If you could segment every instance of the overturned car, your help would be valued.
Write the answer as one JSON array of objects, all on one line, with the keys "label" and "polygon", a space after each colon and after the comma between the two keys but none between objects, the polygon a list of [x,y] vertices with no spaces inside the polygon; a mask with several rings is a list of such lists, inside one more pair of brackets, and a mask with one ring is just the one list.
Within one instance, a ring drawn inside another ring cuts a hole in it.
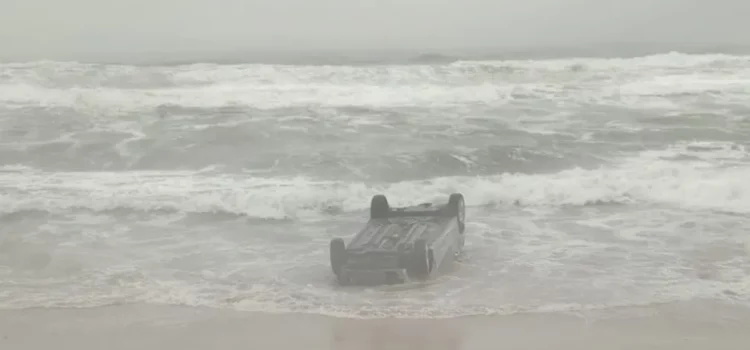
[{"label": "overturned car", "polygon": [[447,203],[438,205],[427,203],[407,207],[391,208],[385,196],[381,194],[372,197],[370,208],[370,220],[351,240],[347,246],[342,238],[335,238],[330,241],[330,265],[339,283],[343,285],[356,284],[391,284],[402,283],[412,280],[423,280],[428,278],[446,262],[451,262],[463,249],[465,241],[465,205],[463,195],[459,193],[449,195]]}]

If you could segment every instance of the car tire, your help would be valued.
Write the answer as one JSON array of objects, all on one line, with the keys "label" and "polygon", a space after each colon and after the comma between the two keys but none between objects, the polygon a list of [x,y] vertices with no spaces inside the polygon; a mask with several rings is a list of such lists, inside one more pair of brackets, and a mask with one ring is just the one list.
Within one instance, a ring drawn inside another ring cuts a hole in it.
[{"label": "car tire", "polygon": [[459,193],[455,193],[450,195],[448,203],[448,209],[451,216],[455,216],[457,218],[457,222],[460,234],[463,234],[465,230],[465,203],[463,195]]},{"label": "car tire", "polygon": [[387,199],[383,194],[379,194],[372,197],[370,207],[370,219],[377,219],[386,218],[390,211],[390,207]]},{"label": "car tire", "polygon": [[414,242],[413,248],[410,254],[409,265],[407,272],[412,278],[421,279],[427,278],[433,270],[434,260],[432,252],[427,245],[426,240],[422,239],[419,239]]},{"label": "car tire", "polygon": [[347,258],[346,246],[342,238],[335,238],[330,241],[329,253],[330,251],[330,262],[333,273],[340,279],[342,268],[346,264]]}]

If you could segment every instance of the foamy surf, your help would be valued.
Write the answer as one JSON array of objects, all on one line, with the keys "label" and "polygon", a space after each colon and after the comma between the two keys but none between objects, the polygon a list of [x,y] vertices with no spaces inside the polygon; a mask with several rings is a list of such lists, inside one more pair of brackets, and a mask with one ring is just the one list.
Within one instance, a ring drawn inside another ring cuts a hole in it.
[{"label": "foamy surf", "polygon": [[[750,173],[748,110],[750,59],[744,56],[667,54],[634,58],[483,61],[406,65],[317,66],[272,64],[137,66],[48,62],[0,64],[0,307],[84,307],[128,303],[160,303],[272,312],[304,312],[350,317],[449,317],[458,315],[533,312],[613,313],[632,307],[696,300],[717,300],[739,306],[750,304],[748,244],[750,189],[745,180]],[[469,206],[467,251],[457,268],[428,283],[366,289],[337,287],[328,266],[327,245],[331,237],[350,237],[364,222],[371,195],[384,192],[394,206],[444,200],[453,192],[463,193]]]},{"label": "foamy surf", "polygon": [[664,205],[688,209],[699,209],[741,214],[750,212],[750,185],[744,180],[750,175],[749,154],[741,145],[697,145],[676,145],[661,151],[650,151],[593,169],[574,168],[550,174],[504,174],[492,176],[463,176],[428,178],[422,180],[379,183],[324,181],[302,177],[266,178],[242,174],[191,172],[48,172],[30,170],[12,171],[6,170],[0,173],[0,185],[6,190],[0,197],[0,206],[5,214],[27,211],[41,211],[53,213],[81,210],[100,212],[117,210],[189,213],[215,213],[274,219],[300,218],[363,210],[368,207],[370,197],[377,193],[387,193],[394,206],[439,200],[454,192],[464,192],[469,206],[507,205],[549,207],[618,204]]},{"label": "foamy surf", "polygon": [[300,105],[342,107],[348,106],[389,107],[450,107],[468,103],[497,106],[531,100],[564,100],[568,103],[596,103],[623,106],[674,96],[703,94],[706,98],[744,103],[744,99],[750,92],[750,56],[710,55],[690,55],[672,53],[631,59],[603,59],[587,58],[525,61],[465,61],[448,64],[426,65],[327,66],[194,64],[181,66],[153,67],[47,62],[0,65],[0,102],[7,108],[21,108],[29,104],[53,107],[101,110],[142,111],[166,105],[209,108],[229,106],[250,106],[266,109]]}]

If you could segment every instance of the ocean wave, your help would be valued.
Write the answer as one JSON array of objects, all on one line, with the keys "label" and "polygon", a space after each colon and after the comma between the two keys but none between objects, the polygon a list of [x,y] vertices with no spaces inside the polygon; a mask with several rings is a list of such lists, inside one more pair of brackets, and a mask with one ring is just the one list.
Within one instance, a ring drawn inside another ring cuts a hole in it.
[{"label": "ocean wave", "polygon": [[182,172],[128,172],[118,173],[96,172],[70,172],[48,173],[36,171],[0,171],[0,185],[3,189],[0,199],[0,211],[7,214],[28,211],[62,212],[71,210],[110,211],[159,211],[189,213],[219,213],[271,219],[308,219],[338,213],[359,211],[368,208],[371,196],[378,193],[386,194],[393,205],[405,205],[431,201],[444,201],[451,192],[463,192],[469,206],[506,206],[553,207],[643,203],[745,214],[750,212],[750,184],[745,180],[750,174],[750,168],[744,160],[748,153],[740,146],[716,145],[697,157],[696,145],[684,144],[661,151],[649,151],[625,160],[617,165],[590,169],[574,168],[547,174],[526,174],[510,173],[488,176],[464,176],[440,177],[391,183],[376,183],[316,180],[304,177],[266,178],[232,174],[217,174]]},{"label": "ocean wave", "polygon": [[680,96],[708,92],[723,98],[746,98],[750,75],[750,56],[735,56],[723,54],[695,55],[671,53],[633,58],[577,58],[534,60],[458,61],[448,63],[377,66],[298,66],[251,64],[230,65],[198,64],[167,67],[142,67],[121,65],[45,62],[0,65],[0,104],[7,108],[35,106],[93,109],[143,110],[175,105],[191,108],[237,106],[248,106],[264,109],[306,105],[378,107],[430,106],[450,107],[460,103],[489,104],[505,104],[516,100],[541,99],[563,99],[585,103],[593,100],[629,103],[648,97]]}]

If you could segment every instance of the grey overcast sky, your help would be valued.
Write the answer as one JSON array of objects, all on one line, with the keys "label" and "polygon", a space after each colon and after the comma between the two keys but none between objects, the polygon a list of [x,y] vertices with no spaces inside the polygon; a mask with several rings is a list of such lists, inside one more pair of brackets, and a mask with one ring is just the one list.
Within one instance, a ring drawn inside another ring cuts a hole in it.
[{"label": "grey overcast sky", "polygon": [[0,0],[0,56],[26,58],[56,58],[80,55],[110,55],[152,52],[215,52],[261,50],[310,50],[445,49],[465,47],[541,47],[549,45],[571,46],[595,42],[634,41],[685,42],[750,44],[750,0],[401,0],[63,0]]}]

